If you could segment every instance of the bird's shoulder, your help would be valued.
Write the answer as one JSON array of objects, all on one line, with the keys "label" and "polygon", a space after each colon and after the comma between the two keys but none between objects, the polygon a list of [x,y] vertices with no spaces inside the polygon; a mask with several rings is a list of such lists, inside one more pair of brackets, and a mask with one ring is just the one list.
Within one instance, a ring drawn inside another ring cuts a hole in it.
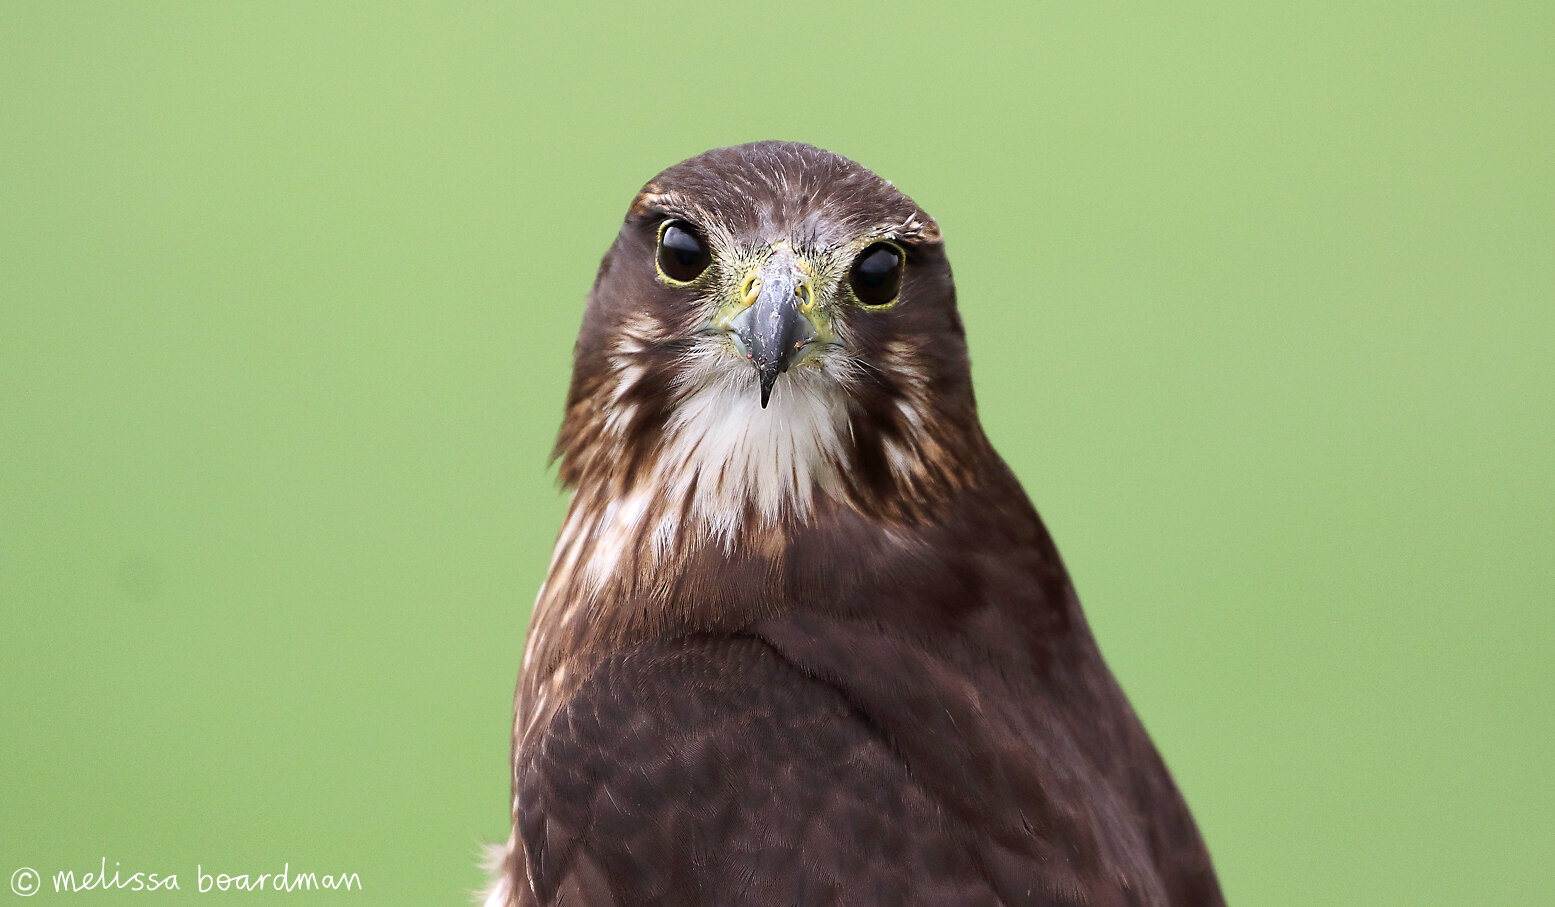
[{"label": "bird's shoulder", "polygon": [[918,784],[888,738],[836,688],[799,670],[767,642],[751,636],[689,636],[646,642],[604,658],[518,758],[518,825],[533,897],[541,904],[821,904],[854,903],[998,904],[972,832]]},{"label": "bird's shoulder", "polygon": [[[779,615],[751,627],[795,669],[834,686],[877,729],[946,818],[970,829],[986,877],[1004,904],[1171,905],[1223,905],[1205,849],[1172,779],[1082,625],[1061,648],[1035,648],[1005,620],[982,620],[975,609],[935,633],[866,614],[814,613]],[[903,608],[916,593],[899,589]]]}]

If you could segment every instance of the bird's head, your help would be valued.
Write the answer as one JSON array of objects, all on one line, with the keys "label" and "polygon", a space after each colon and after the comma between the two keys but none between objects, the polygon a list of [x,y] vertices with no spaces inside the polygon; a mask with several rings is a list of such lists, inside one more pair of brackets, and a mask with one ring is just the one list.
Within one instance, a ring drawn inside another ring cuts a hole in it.
[{"label": "bird's head", "polygon": [[567,418],[558,446],[564,481],[576,486],[605,483],[622,499],[643,483],[685,505],[681,517],[702,512],[727,535],[735,523],[805,517],[817,492],[871,513],[909,516],[937,493],[966,479],[968,452],[986,445],[976,421],[963,328],[938,226],[911,199],[865,168],[843,157],[800,143],[764,142],[710,151],[664,170],[640,191],[599,270],[577,347]]},{"label": "bird's head", "polygon": [[931,352],[935,346],[962,344],[948,272],[936,224],[909,199],[867,170],[840,157],[805,146],[772,143],[710,152],[664,172],[639,195],[623,228],[620,245],[641,254],[641,300],[649,304],[680,337],[707,337],[706,352],[744,377],[765,409],[781,374],[851,366],[893,368],[890,344]]}]

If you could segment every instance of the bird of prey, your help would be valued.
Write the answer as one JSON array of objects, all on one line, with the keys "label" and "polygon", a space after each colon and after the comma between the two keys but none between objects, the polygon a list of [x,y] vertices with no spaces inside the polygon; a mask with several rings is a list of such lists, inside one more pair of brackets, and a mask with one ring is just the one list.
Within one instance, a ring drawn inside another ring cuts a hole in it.
[{"label": "bird of prey", "polygon": [[600,267],[583,318],[556,456],[571,500],[527,638],[513,730],[513,837],[498,852],[489,905],[1062,905],[1091,907],[1223,904],[1211,861],[1182,797],[1097,649],[1059,554],[1025,493],[981,430],[950,269],[937,223],[890,183],[848,159],[801,143],[763,142],[709,151],[663,171],[639,192]]}]

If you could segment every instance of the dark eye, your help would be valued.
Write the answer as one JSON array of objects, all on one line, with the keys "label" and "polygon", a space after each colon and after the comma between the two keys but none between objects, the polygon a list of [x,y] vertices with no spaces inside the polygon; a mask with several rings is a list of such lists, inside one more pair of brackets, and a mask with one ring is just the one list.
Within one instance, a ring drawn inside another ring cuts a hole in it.
[{"label": "dark eye", "polygon": [[895,301],[900,288],[903,258],[900,249],[891,244],[882,242],[867,247],[855,260],[849,276],[851,286],[860,303],[869,306],[882,306]]},{"label": "dark eye", "polygon": [[702,274],[711,263],[711,255],[706,242],[696,228],[684,221],[670,220],[660,230],[657,258],[661,273],[670,280],[683,283],[692,281]]}]

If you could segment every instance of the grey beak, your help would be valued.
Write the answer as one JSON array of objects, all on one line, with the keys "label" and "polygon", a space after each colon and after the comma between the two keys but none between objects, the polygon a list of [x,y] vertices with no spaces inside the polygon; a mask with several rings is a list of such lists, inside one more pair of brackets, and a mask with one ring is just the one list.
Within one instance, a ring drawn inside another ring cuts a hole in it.
[{"label": "grey beak", "polygon": [[780,255],[762,269],[761,288],[755,302],[730,323],[757,372],[762,405],[765,409],[778,376],[797,360],[800,351],[817,337],[815,325],[800,309],[801,300],[797,293],[803,278],[791,259]]}]

